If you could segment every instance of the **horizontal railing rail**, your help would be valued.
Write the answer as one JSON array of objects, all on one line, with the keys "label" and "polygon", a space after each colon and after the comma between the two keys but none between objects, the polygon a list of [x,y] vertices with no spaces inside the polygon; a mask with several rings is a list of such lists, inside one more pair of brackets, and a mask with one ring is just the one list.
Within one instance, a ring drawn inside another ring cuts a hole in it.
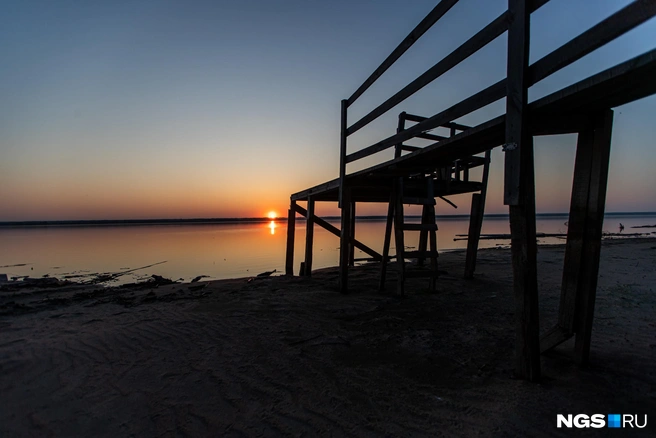
[{"label": "horizontal railing rail", "polygon": [[[514,18],[511,11],[507,10],[473,36],[399,91],[350,126],[348,122],[347,109],[429,29],[434,25],[456,4],[458,0],[443,0],[425,17],[365,81],[350,98],[342,101],[340,163],[340,194],[346,173],[346,165],[394,146],[415,137],[438,141],[444,138],[427,132],[438,127],[453,127],[462,131],[454,121],[507,96],[507,80],[503,79],[436,114],[427,118],[409,115],[405,119],[417,122],[417,124],[351,154],[347,154],[347,137],[361,129],[449,71],[507,31]],[[526,87],[530,87],[622,35],[656,15],[656,3],[652,0],[636,0],[535,62],[527,69]],[[546,4],[549,0],[526,1],[529,14]]]},{"label": "horizontal railing rail", "polygon": [[[528,76],[528,87],[533,85],[613,40],[656,15],[656,3],[652,0],[638,0],[620,10],[534,63],[529,67]],[[439,113],[429,118],[425,118],[416,125],[398,134],[393,135],[368,147],[346,156],[346,164],[384,150],[396,144],[417,136],[424,132],[438,127],[468,114],[494,102],[506,96],[506,79],[502,79],[496,83]]]}]

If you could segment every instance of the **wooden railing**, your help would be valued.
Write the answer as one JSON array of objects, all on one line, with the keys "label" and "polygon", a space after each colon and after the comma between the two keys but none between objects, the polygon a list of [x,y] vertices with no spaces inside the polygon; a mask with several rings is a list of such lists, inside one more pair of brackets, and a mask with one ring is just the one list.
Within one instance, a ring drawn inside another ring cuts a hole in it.
[{"label": "wooden railing", "polygon": [[[509,95],[507,115],[514,118],[513,105],[522,108],[526,105],[525,93],[528,88],[620,36],[656,15],[656,2],[652,0],[637,0],[620,10],[529,66],[528,61],[530,14],[546,4],[549,0],[508,0],[509,8],[485,27],[406,86],[352,125],[348,126],[348,108],[429,29],[435,25],[459,0],[442,0],[412,31],[350,97],[341,101],[340,170],[340,206],[347,164],[389,148],[415,137],[438,141],[443,140],[426,132],[441,126],[447,126],[462,117]],[[430,117],[421,120],[415,125],[353,153],[347,153],[347,138],[432,82],[490,43],[508,30],[508,77]],[[518,184],[507,179],[518,178],[514,172],[506,172],[506,203],[513,205],[515,194],[512,188]],[[507,136],[507,140],[513,136],[511,131]]]}]

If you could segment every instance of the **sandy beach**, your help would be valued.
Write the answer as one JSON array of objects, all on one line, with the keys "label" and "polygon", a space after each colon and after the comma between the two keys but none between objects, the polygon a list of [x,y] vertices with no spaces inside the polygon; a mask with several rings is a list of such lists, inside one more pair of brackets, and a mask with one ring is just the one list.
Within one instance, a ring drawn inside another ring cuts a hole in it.
[{"label": "sandy beach", "polygon": [[[350,277],[351,295],[338,294],[336,268],[314,271],[312,278],[271,277],[162,285],[155,283],[109,288],[71,284],[18,288],[7,282],[0,290],[0,436],[527,436],[560,436],[580,432],[556,429],[556,414],[630,413],[650,415],[648,427],[638,432],[653,435],[656,409],[656,268],[656,238],[603,241],[590,367],[582,370],[572,362],[573,342],[569,341],[542,357],[543,377],[540,385],[513,379],[514,306],[512,296],[512,274],[509,249],[480,250],[475,280],[463,280],[464,251],[441,253],[438,292],[428,293],[425,280],[410,280],[404,298],[395,297],[393,265],[386,292],[377,292],[378,264],[363,265],[353,270]],[[564,246],[540,246],[538,258],[542,331],[551,328],[557,318]]]}]

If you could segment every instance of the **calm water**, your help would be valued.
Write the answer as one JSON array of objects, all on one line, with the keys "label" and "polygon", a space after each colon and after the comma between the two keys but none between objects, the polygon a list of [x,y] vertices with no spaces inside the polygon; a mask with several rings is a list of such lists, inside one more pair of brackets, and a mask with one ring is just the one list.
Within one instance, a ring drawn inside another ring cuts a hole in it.
[{"label": "calm water", "polygon": [[[0,228],[0,272],[11,277],[22,276],[39,277],[46,275],[62,278],[66,276],[125,271],[157,263],[157,265],[123,275],[111,284],[120,284],[144,279],[153,274],[188,281],[199,275],[206,275],[211,279],[246,277],[273,270],[284,273],[286,234],[286,221],[256,224],[102,226],[28,228]],[[339,239],[317,225],[315,232],[314,268],[338,265]],[[439,218],[438,245],[440,251],[466,247],[466,241],[454,241],[455,234],[467,234],[468,218]],[[628,215],[606,215],[604,231],[617,233],[620,221],[626,227],[624,233],[656,231],[655,229],[631,229],[632,226],[656,224],[656,214]],[[381,251],[385,222],[381,221],[358,221],[356,229],[356,238],[376,250]],[[537,225],[538,232],[553,233],[567,233],[567,215],[552,217],[539,217]],[[482,232],[492,234],[509,233],[508,217],[485,218]],[[295,246],[295,274],[304,255],[305,222],[297,219]],[[481,240],[481,248],[508,244],[508,240]],[[539,239],[544,243],[559,243],[562,239]],[[408,238],[405,245],[416,246],[417,239]],[[366,257],[357,248],[355,257]]]}]

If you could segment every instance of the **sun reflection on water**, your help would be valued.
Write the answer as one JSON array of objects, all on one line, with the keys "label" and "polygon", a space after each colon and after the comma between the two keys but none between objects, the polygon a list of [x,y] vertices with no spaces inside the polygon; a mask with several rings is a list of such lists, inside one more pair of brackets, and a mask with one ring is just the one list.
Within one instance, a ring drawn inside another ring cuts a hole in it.
[{"label": "sun reflection on water", "polygon": [[272,235],[276,234],[275,233],[276,224],[274,220],[271,220],[268,226],[270,229],[271,236]]}]

